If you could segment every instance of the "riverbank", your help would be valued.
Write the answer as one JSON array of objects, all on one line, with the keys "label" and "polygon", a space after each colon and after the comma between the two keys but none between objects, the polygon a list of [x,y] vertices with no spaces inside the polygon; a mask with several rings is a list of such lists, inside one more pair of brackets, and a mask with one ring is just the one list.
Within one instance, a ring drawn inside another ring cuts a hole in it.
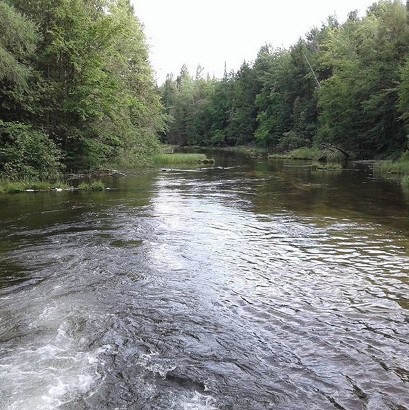
[{"label": "riverbank", "polygon": [[214,159],[208,158],[205,154],[195,153],[184,153],[164,152],[153,157],[153,164],[161,166],[170,165],[178,165],[182,164],[191,165],[214,164]]},{"label": "riverbank", "polygon": [[107,189],[105,185],[102,181],[97,180],[89,182],[82,182],[76,187],[70,185],[65,182],[58,182],[36,181],[14,181],[2,180],[0,183],[0,194],[6,194],[26,192],[39,192],[54,191],[58,192],[63,191],[100,191]]},{"label": "riverbank", "polygon": [[[82,191],[100,191],[106,189],[105,184],[99,179],[109,177],[126,177],[125,173],[115,169],[102,168],[91,171],[66,174],[61,176],[60,180],[56,181],[24,180],[11,180],[7,178],[0,179],[0,194],[26,192],[49,191],[77,190]],[[153,168],[157,167],[182,166],[190,166],[213,165],[215,161],[213,158],[208,158],[205,154],[195,153],[173,153],[174,147],[164,146],[161,153],[150,157],[149,161],[145,162],[139,166],[133,164],[132,169],[141,169],[145,167],[149,167]]]},{"label": "riverbank", "polygon": [[[64,175],[57,181],[36,181],[0,179],[0,193],[12,193],[36,191],[46,191],[77,190],[93,191],[106,189],[105,185],[99,180],[102,178],[115,176],[126,177],[125,172],[105,167],[97,170]],[[222,151],[240,153],[253,158],[267,158],[271,160],[279,159],[284,160],[297,160],[310,161],[311,170],[330,171],[341,171],[346,163],[345,156],[337,150],[325,149],[320,149],[316,147],[305,147],[279,154],[268,154],[266,150],[253,146],[233,146],[235,147],[205,148],[213,152]],[[152,156],[145,162],[139,166],[134,164],[131,169],[138,169],[144,167],[196,166],[207,165],[213,165],[215,162],[214,158],[209,158],[205,153],[185,152],[175,152],[175,150],[188,150],[201,149],[201,147],[179,147],[172,145],[162,145],[160,153]],[[403,188],[409,190],[409,154],[407,150],[397,161],[373,161],[373,173],[380,178],[399,180]],[[75,181],[86,181],[79,183],[72,183]]]}]

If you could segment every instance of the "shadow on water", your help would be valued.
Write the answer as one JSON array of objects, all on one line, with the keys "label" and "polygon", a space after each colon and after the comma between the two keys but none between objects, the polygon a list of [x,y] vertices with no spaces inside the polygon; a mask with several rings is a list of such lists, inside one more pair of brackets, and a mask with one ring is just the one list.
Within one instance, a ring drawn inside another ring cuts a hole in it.
[{"label": "shadow on water", "polygon": [[147,172],[143,172],[124,178],[108,178],[104,181],[110,189],[102,192],[70,191],[32,192],[4,195],[0,195],[1,225],[0,248],[0,259],[2,268],[0,272],[0,288],[23,282],[27,279],[31,279],[30,284],[34,281],[32,273],[39,269],[39,263],[34,252],[29,251],[43,243],[48,245],[50,237],[64,233],[72,235],[87,233],[91,236],[101,231],[109,231],[117,228],[111,226],[111,210],[116,207],[147,207],[150,203],[154,181],[157,175],[157,169]]},{"label": "shadow on water", "polygon": [[[215,178],[224,179],[225,169],[236,178],[231,181],[226,180],[225,190],[235,186],[236,192],[241,194],[252,202],[252,211],[263,214],[281,212],[293,212],[302,216],[349,218],[390,225],[409,236],[409,194],[405,192],[397,181],[374,177],[371,165],[356,163],[350,163],[346,169],[333,171],[317,170],[311,170],[309,161],[273,160],[268,161],[264,158],[253,158],[244,154],[229,152],[218,153],[204,150],[210,156],[217,157],[217,163],[222,169],[215,169]],[[242,165],[237,168],[237,162]]]}]

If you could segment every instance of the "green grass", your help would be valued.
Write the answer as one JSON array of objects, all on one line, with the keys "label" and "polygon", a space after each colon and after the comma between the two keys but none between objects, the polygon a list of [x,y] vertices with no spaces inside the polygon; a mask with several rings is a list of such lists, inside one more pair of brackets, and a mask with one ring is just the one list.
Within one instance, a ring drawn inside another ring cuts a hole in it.
[{"label": "green grass", "polygon": [[[72,189],[68,184],[59,181],[55,182],[39,181],[18,181],[0,180],[0,193],[16,193],[30,191],[40,191],[63,190],[67,190]],[[85,182],[81,183],[78,187],[79,190],[94,191],[101,191],[105,189],[105,184],[101,181],[95,181],[91,182]]]},{"label": "green grass", "polygon": [[82,182],[78,187],[79,190],[88,191],[102,191],[106,188],[104,183],[101,181],[94,181],[92,182]]},{"label": "green grass", "polygon": [[323,152],[316,148],[299,148],[289,152],[286,157],[290,159],[305,160],[316,160],[320,157],[322,153]]},{"label": "green grass", "polygon": [[404,151],[401,155],[398,160],[394,161],[389,161],[375,162],[374,167],[374,171],[383,174],[409,175],[409,151]]},{"label": "green grass", "polygon": [[322,163],[315,161],[311,164],[311,169],[314,170],[334,171],[338,171],[342,170],[342,165],[339,163],[332,162],[326,163]]},{"label": "green grass", "polygon": [[161,146],[161,150],[163,154],[173,154],[174,150],[175,149],[179,147],[176,145],[166,144],[162,144]]},{"label": "green grass", "polygon": [[27,183],[21,182],[5,181],[1,181],[0,184],[0,192],[3,193],[14,193],[23,192],[27,190],[28,188],[26,184]]},{"label": "green grass", "polygon": [[189,153],[174,153],[170,154],[159,154],[153,157],[154,164],[159,165],[178,165],[189,164],[194,165],[192,164],[214,163],[214,159],[208,159],[205,154]]},{"label": "green grass", "polygon": [[382,173],[394,174],[405,175],[409,175],[409,161],[398,160],[398,161],[391,162],[393,161],[388,161],[375,163],[374,168],[375,171]]},{"label": "green grass", "polygon": [[305,148],[300,148],[281,154],[269,154],[268,158],[273,159],[282,159],[305,160],[318,160],[325,152],[316,148],[311,148],[303,147]]},{"label": "green grass", "polygon": [[409,175],[406,175],[402,177],[401,182],[402,187],[404,191],[408,192],[409,190]]},{"label": "green grass", "polygon": [[343,156],[340,152],[336,152],[329,150],[322,150],[318,148],[314,147],[303,147],[288,152],[283,154],[269,154],[268,157],[270,159],[283,159],[302,160],[317,161],[321,158],[325,158],[327,165],[332,164],[341,164],[344,160]]},{"label": "green grass", "polygon": [[267,150],[268,149],[255,146],[245,145],[241,145],[237,146],[227,147],[220,148],[224,151],[232,152],[236,153],[245,154],[254,157],[261,157],[266,155],[267,154]]},{"label": "green grass", "polygon": [[62,182],[33,181],[20,181],[0,180],[0,193],[15,193],[24,192],[28,190],[39,191],[49,191],[53,189],[68,189],[70,188],[66,183]]}]

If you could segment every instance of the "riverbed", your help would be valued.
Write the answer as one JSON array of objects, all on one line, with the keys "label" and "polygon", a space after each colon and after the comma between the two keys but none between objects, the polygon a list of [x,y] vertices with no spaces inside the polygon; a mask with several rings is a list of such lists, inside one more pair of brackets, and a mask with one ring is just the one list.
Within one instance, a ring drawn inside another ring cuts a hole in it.
[{"label": "riverbed", "polygon": [[0,196],[0,409],[289,409],[409,409],[409,197],[396,182],[375,177],[368,165],[352,165],[341,171],[313,171],[305,163],[215,153],[215,167],[156,169],[128,173],[127,178],[112,178],[105,181],[111,189],[100,192],[34,192]]}]

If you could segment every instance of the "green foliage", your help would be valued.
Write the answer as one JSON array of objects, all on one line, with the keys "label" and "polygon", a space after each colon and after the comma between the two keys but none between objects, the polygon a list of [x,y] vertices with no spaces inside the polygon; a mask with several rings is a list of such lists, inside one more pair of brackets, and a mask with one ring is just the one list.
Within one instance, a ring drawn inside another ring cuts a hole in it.
[{"label": "green foliage", "polygon": [[36,129],[46,129],[49,136],[64,152],[62,159],[67,167],[71,170],[97,168],[112,161],[124,163],[124,156],[132,160],[131,154],[137,157],[147,156],[157,149],[157,133],[165,130],[166,120],[153,79],[153,75],[148,59],[148,52],[141,24],[134,14],[129,0],[98,0],[91,2],[87,0],[38,0],[34,2],[23,0],[9,0],[14,8],[0,1],[0,24],[0,51],[0,102],[7,110],[0,114],[0,119],[30,124]]},{"label": "green foliage", "polygon": [[142,25],[134,15],[130,0],[8,0],[0,2],[0,102],[1,140],[0,171],[11,178],[53,178],[61,170],[60,161],[70,170],[98,168],[107,164],[140,164],[159,151],[158,134],[163,142],[181,145],[209,145],[223,147],[245,144],[258,145],[275,152],[332,144],[357,157],[395,158],[407,148],[409,129],[409,23],[405,5],[399,0],[382,0],[373,4],[361,19],[353,11],[343,25],[331,17],[320,27],[314,28],[289,49],[272,49],[269,45],[262,46],[253,64],[244,62],[238,71],[227,73],[219,80],[202,76],[203,69],[199,66],[193,78],[184,65],[176,78],[170,75],[159,90],[155,87]]},{"label": "green foliage", "polygon": [[30,68],[27,64],[27,57],[33,53],[38,39],[36,28],[34,23],[30,21],[4,1],[0,1],[0,82],[7,81],[20,87],[26,87],[28,77],[30,73]]},{"label": "green foliage", "polygon": [[261,145],[268,147],[276,147],[284,133],[291,130],[291,102],[289,98],[288,91],[290,86],[288,81],[291,81],[291,63],[290,56],[287,50],[280,50],[274,51],[269,48],[265,48],[260,51],[256,64],[256,70],[262,64],[263,68],[260,75],[262,75],[263,85],[261,92],[256,96],[256,104],[258,108],[258,127],[255,136],[257,142]]},{"label": "green foliage", "polygon": [[67,190],[71,188],[65,183],[57,181],[52,183],[44,181],[13,181],[4,179],[0,181],[0,193],[16,193],[28,191],[39,191],[62,190]]},{"label": "green foliage", "polygon": [[105,184],[101,181],[93,181],[91,182],[83,182],[78,185],[78,189],[80,190],[87,191],[104,191],[102,190],[106,189]]},{"label": "green foliage", "polygon": [[200,76],[201,68],[197,70],[196,78],[191,77],[185,66],[182,67],[180,74],[175,80],[169,75],[161,89],[162,99],[167,111],[172,120],[165,138],[169,143],[183,145],[206,145],[221,146],[241,144],[252,141],[256,126],[257,110],[254,103],[258,90],[258,84],[253,71],[248,63],[244,63],[237,74],[226,75],[222,81],[217,81],[209,78],[205,79]]},{"label": "green foliage", "polygon": [[0,193],[17,193],[26,191],[28,188],[26,183],[6,180],[2,180],[1,182],[0,180]]},{"label": "green foliage", "polygon": [[23,122],[32,114],[37,111],[36,105],[38,98],[38,91],[41,86],[41,81],[36,74],[31,62],[39,37],[35,24],[14,8],[4,1],[0,1],[0,112],[0,120],[11,122],[16,121]]},{"label": "green foliage", "polygon": [[323,151],[322,151],[317,148],[309,148],[305,147],[303,148],[299,148],[289,152],[286,156],[286,157],[291,159],[306,160],[317,160],[323,155]]},{"label": "green foliage", "polygon": [[158,165],[164,165],[187,164],[196,164],[203,163],[207,161],[212,161],[208,160],[205,154],[189,153],[173,153],[171,154],[160,154],[153,157],[153,162]]},{"label": "green foliage", "polygon": [[402,177],[401,182],[402,187],[405,192],[409,192],[409,175],[404,175],[406,176]]},{"label": "green foliage", "polygon": [[341,171],[342,169],[342,165],[338,163],[326,163],[324,164],[320,162],[316,161],[314,161],[311,165],[311,169],[313,170],[332,171]]},{"label": "green foliage", "polygon": [[48,179],[57,179],[61,170],[60,158],[61,160],[61,152],[50,138],[41,131],[35,130],[30,126],[17,123],[5,123],[0,120],[0,140],[1,144],[0,155],[0,172],[6,177],[12,180],[23,179],[35,180]]},{"label": "green foliage", "polygon": [[[322,85],[319,95],[319,104],[321,109],[320,122],[320,137],[323,141],[335,143],[347,150],[356,152],[360,157],[367,157],[394,150],[402,150],[406,143],[402,124],[398,118],[398,92],[396,86],[399,81],[400,68],[409,52],[409,34],[405,6],[399,1],[381,1],[370,8],[368,15],[361,20],[356,19],[347,21],[343,26],[332,30],[325,45],[325,51],[321,57],[322,64],[333,73]],[[401,104],[403,109],[403,99],[401,95]]]},{"label": "green foliage", "polygon": [[405,5],[399,0],[382,0],[371,6],[364,18],[359,18],[356,12],[351,12],[343,25],[331,16],[321,27],[310,30],[305,37],[288,49],[272,49],[268,44],[261,48],[253,65],[245,63],[237,72],[226,73],[221,80],[192,78],[184,67],[176,82],[170,75],[161,91],[162,97],[173,122],[162,138],[172,143],[221,146],[230,146],[238,144],[257,144],[275,152],[279,152],[322,144],[332,144],[354,157],[363,158],[396,156],[406,148],[409,125],[409,24]]},{"label": "green foliage", "polygon": [[391,162],[393,161],[388,161],[380,162],[376,163],[374,167],[375,171],[382,173],[396,174],[405,175],[409,175],[409,161],[405,160],[398,160],[400,161]]},{"label": "green foliage", "polygon": [[291,151],[304,146],[306,142],[304,138],[291,129],[290,131],[283,133],[283,134],[280,139],[279,137],[278,143],[275,148],[278,152],[286,152]]},{"label": "green foliage", "polygon": [[405,162],[409,162],[409,150],[407,150],[403,152],[400,157],[399,160]]}]

